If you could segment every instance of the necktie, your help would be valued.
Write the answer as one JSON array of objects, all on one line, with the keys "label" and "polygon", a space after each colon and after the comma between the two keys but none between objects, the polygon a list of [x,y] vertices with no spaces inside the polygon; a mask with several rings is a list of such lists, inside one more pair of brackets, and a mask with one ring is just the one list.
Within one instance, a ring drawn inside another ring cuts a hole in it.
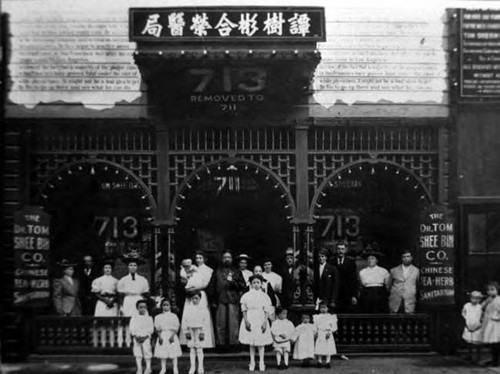
[{"label": "necktie", "polygon": [[131,274],[132,280],[133,281],[135,281],[135,273],[133,273]]}]

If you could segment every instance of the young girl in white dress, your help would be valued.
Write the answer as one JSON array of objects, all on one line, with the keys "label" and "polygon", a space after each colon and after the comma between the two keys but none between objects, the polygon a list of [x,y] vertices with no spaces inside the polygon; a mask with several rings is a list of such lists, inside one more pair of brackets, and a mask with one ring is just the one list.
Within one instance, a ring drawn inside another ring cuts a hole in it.
[{"label": "young girl in white dress", "polygon": [[[470,301],[463,306],[462,315],[465,321],[465,327],[462,336],[463,340],[468,344],[470,360],[479,361],[480,357],[481,331],[481,321],[483,312],[481,304],[483,296],[480,291],[472,291],[470,295]],[[477,358],[474,360],[472,356],[472,347],[476,346]]]},{"label": "young girl in white dress", "polygon": [[187,345],[190,349],[190,365],[189,374],[193,374],[196,370],[196,360],[198,360],[197,374],[204,374],[204,355],[203,348],[207,346],[206,339],[206,333],[205,329],[207,317],[203,311],[204,307],[200,304],[201,298],[201,294],[198,290],[190,296],[190,301],[191,305],[189,309],[184,312],[183,323],[184,324],[182,332],[185,336],[185,340],[187,341]]},{"label": "young girl in white dress", "polygon": [[303,362],[302,367],[309,367],[311,359],[314,359],[315,353],[315,336],[317,331],[315,325],[312,324],[310,316],[307,314],[303,314],[301,319],[302,323],[296,327],[295,333],[296,339],[294,347],[293,358],[296,360],[302,360]]},{"label": "young girl in white dress", "polygon": [[287,369],[289,364],[289,354],[291,351],[291,344],[295,337],[295,328],[292,322],[287,319],[287,310],[277,306],[276,311],[277,319],[272,323],[271,332],[274,340],[273,345],[276,355],[278,369]]},{"label": "young girl in white dress", "polygon": [[249,370],[254,372],[255,366],[255,348],[257,347],[259,355],[259,371],[265,371],[264,356],[265,346],[273,343],[273,339],[271,333],[269,323],[269,310],[272,304],[269,296],[261,290],[263,279],[261,275],[252,275],[249,280],[251,289],[242,296],[240,300],[243,317],[240,327],[239,335],[239,339],[242,344],[249,345],[250,361]]},{"label": "young girl in white dress", "polygon": [[491,366],[499,366],[500,344],[500,305],[499,286],[498,282],[490,282],[487,287],[487,292],[489,297],[483,304],[484,311],[482,333],[482,342],[490,346],[492,353],[492,360],[487,364]]},{"label": "young girl in white dress", "polygon": [[178,365],[178,359],[182,354],[180,343],[177,335],[180,328],[180,323],[177,315],[171,312],[171,305],[169,300],[164,299],[161,303],[162,312],[155,317],[154,322],[155,329],[158,335],[154,353],[154,357],[161,359],[161,370],[158,374],[165,374],[166,370],[167,359],[172,359],[173,367],[173,374],[179,374]]},{"label": "young girl in white dress", "polygon": [[[314,315],[313,319],[317,332],[317,336],[315,344],[315,354],[317,357],[319,367],[331,368],[331,356],[336,354],[337,352],[333,334],[337,331],[337,316],[334,314],[330,314],[326,302],[320,301],[319,308],[320,314]],[[325,364],[323,364],[323,356],[325,359]]]}]

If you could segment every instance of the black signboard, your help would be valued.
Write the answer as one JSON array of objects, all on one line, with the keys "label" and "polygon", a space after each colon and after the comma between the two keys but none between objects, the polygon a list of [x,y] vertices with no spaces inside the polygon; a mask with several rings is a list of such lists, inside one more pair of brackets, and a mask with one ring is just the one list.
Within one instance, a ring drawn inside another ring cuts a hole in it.
[{"label": "black signboard", "polygon": [[316,7],[301,8],[289,7],[174,7],[170,8],[131,8],[129,15],[131,41],[162,42],[218,42],[235,41],[262,42],[291,41],[306,42],[325,41],[324,14],[324,9]]},{"label": "black signboard", "polygon": [[15,257],[14,292],[14,304],[18,305],[35,307],[48,305],[50,294],[50,289],[48,269],[48,265],[50,249],[50,216],[46,213],[38,206],[25,206],[22,210],[18,211],[14,214],[14,251]]},{"label": "black signboard", "polygon": [[422,213],[420,228],[419,243],[419,253],[420,275],[419,300],[422,305],[449,305],[454,303],[454,259],[455,255],[454,228],[454,221],[451,212],[443,206],[430,206],[427,210]]},{"label": "black signboard", "polygon": [[464,9],[460,11],[460,47],[461,52],[460,61],[460,95],[464,98],[481,98],[500,99],[500,9]]}]

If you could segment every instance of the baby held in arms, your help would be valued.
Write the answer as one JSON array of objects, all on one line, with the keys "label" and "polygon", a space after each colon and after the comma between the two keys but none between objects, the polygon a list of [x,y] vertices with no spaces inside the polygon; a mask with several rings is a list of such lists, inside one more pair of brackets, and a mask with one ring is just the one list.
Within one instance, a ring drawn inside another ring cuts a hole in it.
[{"label": "baby held in arms", "polygon": [[181,281],[185,286],[186,291],[192,291],[201,287],[200,281],[200,277],[197,277],[196,274],[198,270],[197,266],[193,264],[191,259],[183,259],[181,263],[181,268],[180,273]]}]

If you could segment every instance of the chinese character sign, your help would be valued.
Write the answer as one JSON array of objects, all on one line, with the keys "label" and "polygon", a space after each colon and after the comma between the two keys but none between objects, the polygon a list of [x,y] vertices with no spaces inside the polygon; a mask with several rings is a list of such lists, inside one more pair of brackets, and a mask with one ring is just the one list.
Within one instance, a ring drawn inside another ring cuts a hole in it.
[{"label": "chinese character sign", "polygon": [[274,8],[262,7],[246,8],[232,7],[226,9],[218,8],[130,8],[130,40],[135,41],[219,41],[228,40],[239,41],[247,39],[251,41],[274,41],[278,40],[297,41],[325,41],[324,8]]}]

